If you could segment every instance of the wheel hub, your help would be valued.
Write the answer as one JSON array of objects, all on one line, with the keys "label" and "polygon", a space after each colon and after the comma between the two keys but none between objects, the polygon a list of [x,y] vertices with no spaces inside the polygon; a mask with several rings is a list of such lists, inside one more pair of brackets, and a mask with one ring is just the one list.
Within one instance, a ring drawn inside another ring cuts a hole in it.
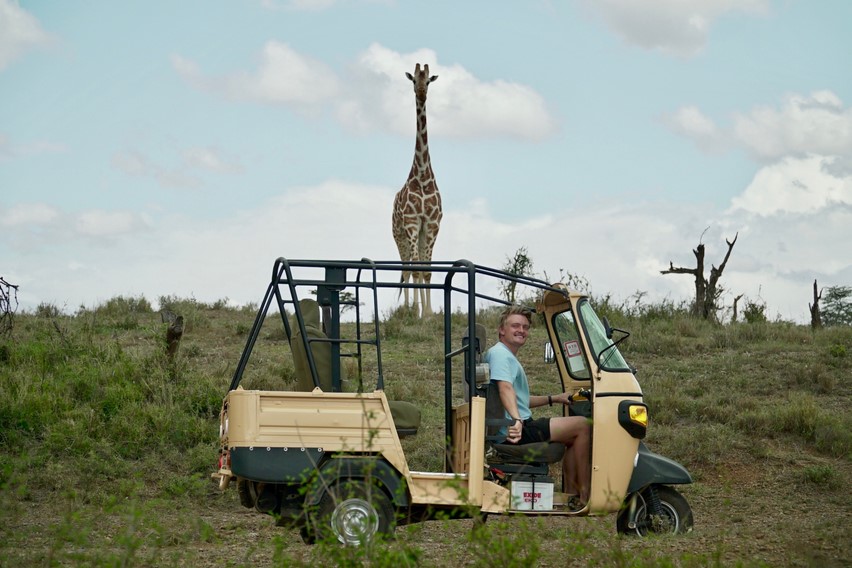
[{"label": "wheel hub", "polygon": [[371,540],[378,530],[379,522],[378,515],[374,507],[368,502],[362,499],[352,498],[343,501],[335,508],[331,518],[331,526],[339,541],[345,544],[356,545]]}]

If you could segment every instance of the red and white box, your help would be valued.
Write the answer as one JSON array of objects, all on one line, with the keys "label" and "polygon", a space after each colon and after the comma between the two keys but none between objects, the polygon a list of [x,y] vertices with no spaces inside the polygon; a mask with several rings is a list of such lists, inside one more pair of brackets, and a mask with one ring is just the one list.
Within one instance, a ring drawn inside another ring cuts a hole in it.
[{"label": "red and white box", "polygon": [[554,484],[552,479],[547,477],[540,477],[520,476],[513,479],[511,483],[511,488],[512,510],[521,510],[548,511],[553,510],[553,500]]}]

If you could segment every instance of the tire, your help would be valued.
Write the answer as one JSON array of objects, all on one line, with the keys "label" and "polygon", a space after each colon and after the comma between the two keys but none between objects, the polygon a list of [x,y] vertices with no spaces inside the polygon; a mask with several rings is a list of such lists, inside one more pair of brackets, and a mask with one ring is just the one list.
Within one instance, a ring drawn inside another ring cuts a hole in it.
[{"label": "tire", "polygon": [[249,485],[252,482],[243,478],[238,478],[237,485],[238,494],[241,505],[246,508],[253,508],[255,503],[255,499],[251,492]]},{"label": "tire", "polygon": [[619,513],[616,526],[618,532],[626,535],[643,537],[649,534],[683,534],[693,531],[693,515],[690,505],[680,492],[670,487],[661,485],[654,485],[653,488],[657,493],[662,511],[662,516],[651,515],[651,488],[646,488],[637,496],[636,511],[636,528],[629,528],[629,497],[625,502],[624,507]]},{"label": "tire", "polygon": [[313,540],[336,541],[346,545],[361,546],[377,538],[391,538],[395,525],[395,513],[389,497],[381,488],[362,480],[342,480],[325,491],[315,511],[309,513],[309,524],[303,532],[310,537],[305,540],[305,534],[302,535],[304,541]]},{"label": "tire", "polygon": [[299,527],[299,533],[305,545],[314,545],[316,542],[316,536],[309,526],[305,525]]}]

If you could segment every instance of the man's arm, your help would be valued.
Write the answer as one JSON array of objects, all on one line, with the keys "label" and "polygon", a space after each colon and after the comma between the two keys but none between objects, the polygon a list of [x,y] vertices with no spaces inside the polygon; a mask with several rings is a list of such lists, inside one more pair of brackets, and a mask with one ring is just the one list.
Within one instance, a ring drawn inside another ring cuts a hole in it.
[{"label": "man's arm", "polygon": [[570,405],[567,393],[562,393],[555,395],[531,395],[529,406],[532,408],[556,404]]},{"label": "man's arm", "polygon": [[521,435],[523,423],[520,419],[516,396],[512,383],[500,380],[496,381],[498,386],[498,390],[502,404],[512,418],[517,419],[508,429],[507,441],[515,443],[521,439]]}]

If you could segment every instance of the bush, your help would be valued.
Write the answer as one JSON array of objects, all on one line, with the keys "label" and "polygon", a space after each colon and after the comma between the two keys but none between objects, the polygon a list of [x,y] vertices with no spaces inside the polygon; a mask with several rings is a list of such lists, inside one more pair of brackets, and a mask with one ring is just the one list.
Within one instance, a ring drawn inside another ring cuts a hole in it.
[{"label": "bush", "polygon": [[763,323],[767,323],[766,306],[765,302],[746,299],[743,315],[745,321],[750,324]]},{"label": "bush", "polygon": [[827,326],[852,326],[852,287],[848,286],[833,286],[825,289],[822,301],[821,314],[823,324]]}]

